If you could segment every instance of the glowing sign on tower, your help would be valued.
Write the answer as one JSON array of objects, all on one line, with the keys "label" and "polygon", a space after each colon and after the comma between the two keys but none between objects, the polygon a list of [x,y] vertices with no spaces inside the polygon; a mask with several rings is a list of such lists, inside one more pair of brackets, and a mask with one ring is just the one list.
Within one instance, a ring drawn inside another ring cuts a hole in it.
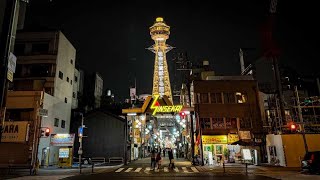
[{"label": "glowing sign on tower", "polygon": [[172,103],[172,97],[170,81],[167,62],[166,59],[166,53],[170,51],[172,48],[170,45],[166,44],[166,40],[169,38],[170,32],[170,26],[166,25],[162,17],[158,17],[155,22],[153,26],[150,27],[150,33],[151,37],[155,42],[155,44],[148,48],[151,51],[155,53],[154,75],[153,78],[153,88],[152,95],[159,95],[161,96],[166,95]]},{"label": "glowing sign on tower", "polygon": [[164,106],[161,106],[157,100],[159,99],[159,95],[154,95],[154,99],[151,105],[150,109],[154,109],[152,115],[155,115],[157,113],[170,113],[174,112],[178,113],[182,110],[183,106],[181,105]]}]

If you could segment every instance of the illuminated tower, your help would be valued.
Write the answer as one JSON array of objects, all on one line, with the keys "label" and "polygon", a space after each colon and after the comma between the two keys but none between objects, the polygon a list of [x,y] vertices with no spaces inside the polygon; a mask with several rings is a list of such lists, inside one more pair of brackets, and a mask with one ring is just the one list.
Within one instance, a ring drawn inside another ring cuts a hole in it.
[{"label": "illuminated tower", "polygon": [[156,43],[147,49],[151,51],[156,54],[155,55],[154,74],[153,79],[153,88],[152,95],[156,95],[158,94],[161,96],[166,95],[172,103],[172,97],[170,81],[167,62],[166,57],[166,53],[170,51],[173,47],[169,46],[171,45],[166,44],[166,41],[169,37],[170,33],[170,26],[166,25],[162,18],[158,17],[155,22],[153,26],[150,27],[150,33],[151,37],[155,42]]}]

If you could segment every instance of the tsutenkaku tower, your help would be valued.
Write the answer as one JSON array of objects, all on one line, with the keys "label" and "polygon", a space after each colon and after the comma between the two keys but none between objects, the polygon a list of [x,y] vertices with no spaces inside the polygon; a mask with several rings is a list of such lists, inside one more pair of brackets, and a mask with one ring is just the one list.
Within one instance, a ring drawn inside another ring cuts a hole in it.
[{"label": "tsutenkaku tower", "polygon": [[171,45],[166,44],[166,40],[169,38],[170,32],[170,26],[167,25],[163,20],[163,18],[159,17],[157,17],[155,23],[150,28],[150,33],[151,37],[155,42],[156,43],[147,49],[151,51],[156,54],[155,55],[154,74],[153,77],[153,88],[152,95],[159,95],[161,96],[166,95],[172,103],[172,95],[169,75],[168,68],[168,66],[166,58],[166,53],[170,51],[173,47],[169,46]]}]

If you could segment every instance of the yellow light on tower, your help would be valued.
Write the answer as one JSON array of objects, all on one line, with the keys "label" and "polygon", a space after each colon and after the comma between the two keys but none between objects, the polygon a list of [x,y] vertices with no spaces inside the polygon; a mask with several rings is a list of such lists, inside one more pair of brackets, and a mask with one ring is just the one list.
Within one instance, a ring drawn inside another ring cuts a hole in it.
[{"label": "yellow light on tower", "polygon": [[156,22],[163,22],[163,18],[161,17],[157,17],[156,20]]}]

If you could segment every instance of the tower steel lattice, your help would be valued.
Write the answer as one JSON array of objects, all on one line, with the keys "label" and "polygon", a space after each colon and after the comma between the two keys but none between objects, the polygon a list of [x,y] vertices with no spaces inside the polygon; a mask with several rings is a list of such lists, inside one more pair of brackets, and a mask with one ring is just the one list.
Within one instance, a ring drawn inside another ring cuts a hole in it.
[{"label": "tower steel lattice", "polygon": [[166,95],[172,103],[172,96],[168,67],[166,56],[166,53],[170,51],[173,47],[167,44],[166,45],[166,41],[169,37],[170,33],[170,26],[167,25],[161,17],[157,17],[155,22],[150,28],[150,34],[152,39],[154,40],[155,44],[151,46],[147,49],[155,53],[154,75],[153,76],[153,88],[152,95],[158,95],[158,93],[161,97],[164,95]]}]

